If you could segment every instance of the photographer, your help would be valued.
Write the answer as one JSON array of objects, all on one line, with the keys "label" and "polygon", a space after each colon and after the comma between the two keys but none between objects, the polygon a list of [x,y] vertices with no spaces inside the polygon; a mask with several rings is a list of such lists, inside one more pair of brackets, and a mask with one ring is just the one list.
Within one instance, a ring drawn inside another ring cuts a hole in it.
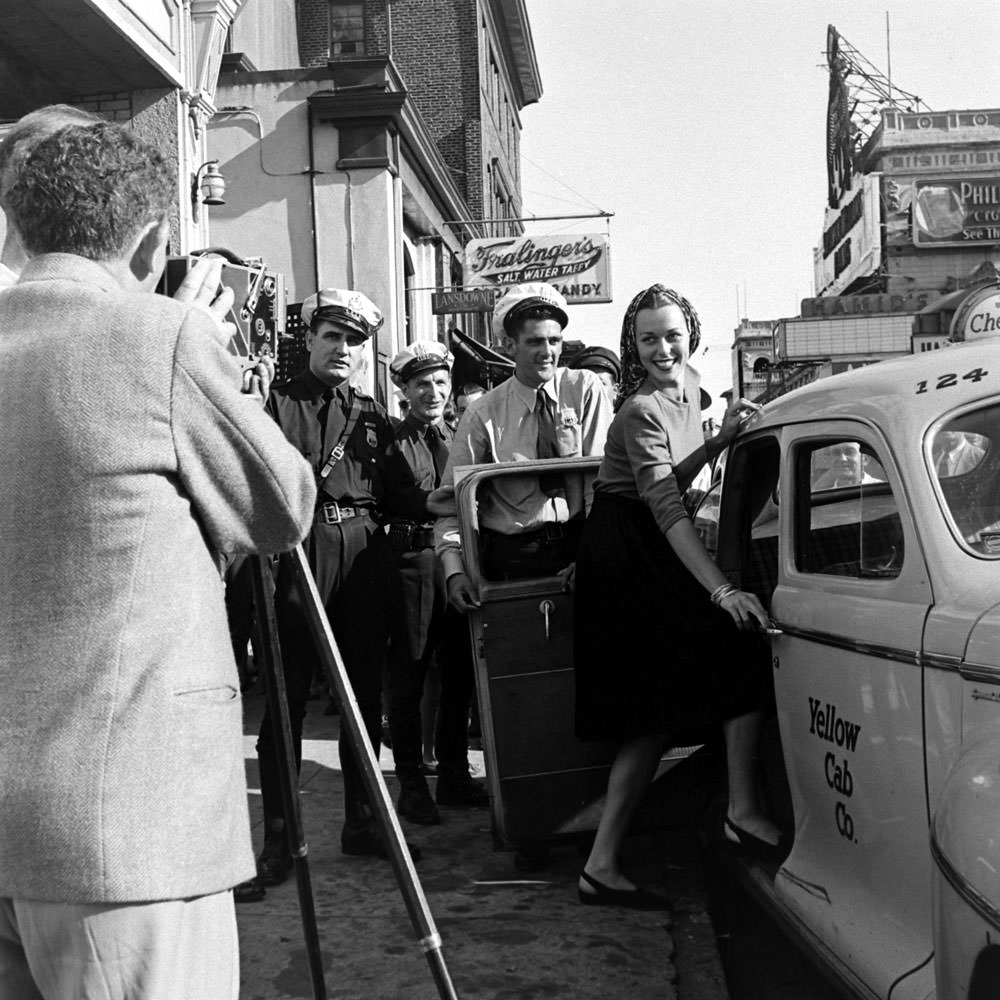
[{"label": "photographer", "polygon": [[311,470],[262,410],[260,377],[247,395],[215,314],[225,311],[233,293],[218,294],[220,263],[199,263],[177,302],[152,293],[163,267],[177,172],[161,153],[118,125],[65,126],[33,146],[4,197],[28,259],[18,283],[0,295],[0,535],[0,878],[0,997],[237,998],[238,952],[231,888],[253,872],[244,772],[239,684],[224,612],[218,553],[285,550],[307,532],[316,498]]},{"label": "photographer", "polygon": [[6,227],[3,246],[0,252],[0,289],[15,283],[27,259],[15,226],[6,207],[6,195],[12,185],[20,166],[38,141],[52,134],[63,126],[95,124],[103,120],[89,113],[65,104],[58,104],[43,107],[30,112],[17,121],[6,133],[0,143],[0,206],[6,215]]}]

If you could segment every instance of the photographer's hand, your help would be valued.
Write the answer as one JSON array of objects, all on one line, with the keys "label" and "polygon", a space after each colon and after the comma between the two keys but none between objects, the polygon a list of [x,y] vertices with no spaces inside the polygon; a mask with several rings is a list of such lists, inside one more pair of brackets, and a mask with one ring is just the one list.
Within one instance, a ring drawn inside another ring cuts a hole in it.
[{"label": "photographer's hand", "polygon": [[236,334],[236,324],[225,319],[234,305],[235,295],[232,289],[221,285],[224,259],[220,257],[204,256],[198,259],[188,271],[173,297],[178,301],[200,308],[213,317],[227,341]]},{"label": "photographer's hand", "polygon": [[254,366],[244,370],[242,392],[257,397],[262,405],[266,402],[275,372],[274,358],[269,355],[265,355],[255,361]]}]

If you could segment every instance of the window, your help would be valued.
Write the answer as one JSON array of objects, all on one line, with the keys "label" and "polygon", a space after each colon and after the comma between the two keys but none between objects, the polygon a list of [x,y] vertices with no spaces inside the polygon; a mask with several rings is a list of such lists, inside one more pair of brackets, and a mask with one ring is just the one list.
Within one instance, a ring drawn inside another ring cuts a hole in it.
[{"label": "window", "polygon": [[344,3],[332,1],[330,5],[330,56],[353,55],[364,55],[364,3]]},{"label": "window", "polygon": [[927,455],[931,471],[943,496],[954,527],[966,544],[979,555],[1000,556],[1000,450],[992,446],[1000,438],[1000,406],[994,404],[979,407],[942,423],[929,434]]},{"label": "window", "polygon": [[869,579],[893,578],[899,575],[903,563],[904,541],[899,509],[881,463],[871,446],[856,439],[844,438],[813,443],[799,449],[796,458],[796,502],[795,565],[801,572]]}]

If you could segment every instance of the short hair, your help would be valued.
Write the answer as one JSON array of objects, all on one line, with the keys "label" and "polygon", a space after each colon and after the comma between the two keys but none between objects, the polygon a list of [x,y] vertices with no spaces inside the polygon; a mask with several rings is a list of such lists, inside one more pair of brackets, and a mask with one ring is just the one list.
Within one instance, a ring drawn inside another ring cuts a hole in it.
[{"label": "short hair", "polygon": [[66,125],[92,125],[104,121],[100,117],[67,104],[54,104],[37,109],[23,116],[0,138],[0,206],[6,206],[6,195],[14,180],[16,173],[36,142],[47,137]]},{"label": "short hair", "polygon": [[175,169],[159,149],[143,141],[121,125],[105,122],[84,127],[77,125],[65,126],[36,143],[25,159],[7,195],[7,209],[29,255],[58,252],[69,253],[99,261],[112,260],[126,252],[143,227],[165,217],[176,196]]}]

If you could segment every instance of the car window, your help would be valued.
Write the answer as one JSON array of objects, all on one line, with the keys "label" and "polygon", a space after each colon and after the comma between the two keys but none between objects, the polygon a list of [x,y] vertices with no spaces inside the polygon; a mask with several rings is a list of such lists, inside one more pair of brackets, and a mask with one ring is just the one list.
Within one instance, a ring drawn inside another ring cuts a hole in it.
[{"label": "car window", "polygon": [[898,577],[903,564],[904,542],[898,504],[878,456],[870,446],[856,439],[842,438],[800,445],[796,455],[795,565],[801,572],[869,579]]},{"label": "car window", "polygon": [[1000,556],[1000,449],[994,446],[1000,439],[1000,405],[992,404],[950,419],[933,429],[928,438],[928,460],[932,474],[943,497],[956,532],[968,548],[980,555]]}]

